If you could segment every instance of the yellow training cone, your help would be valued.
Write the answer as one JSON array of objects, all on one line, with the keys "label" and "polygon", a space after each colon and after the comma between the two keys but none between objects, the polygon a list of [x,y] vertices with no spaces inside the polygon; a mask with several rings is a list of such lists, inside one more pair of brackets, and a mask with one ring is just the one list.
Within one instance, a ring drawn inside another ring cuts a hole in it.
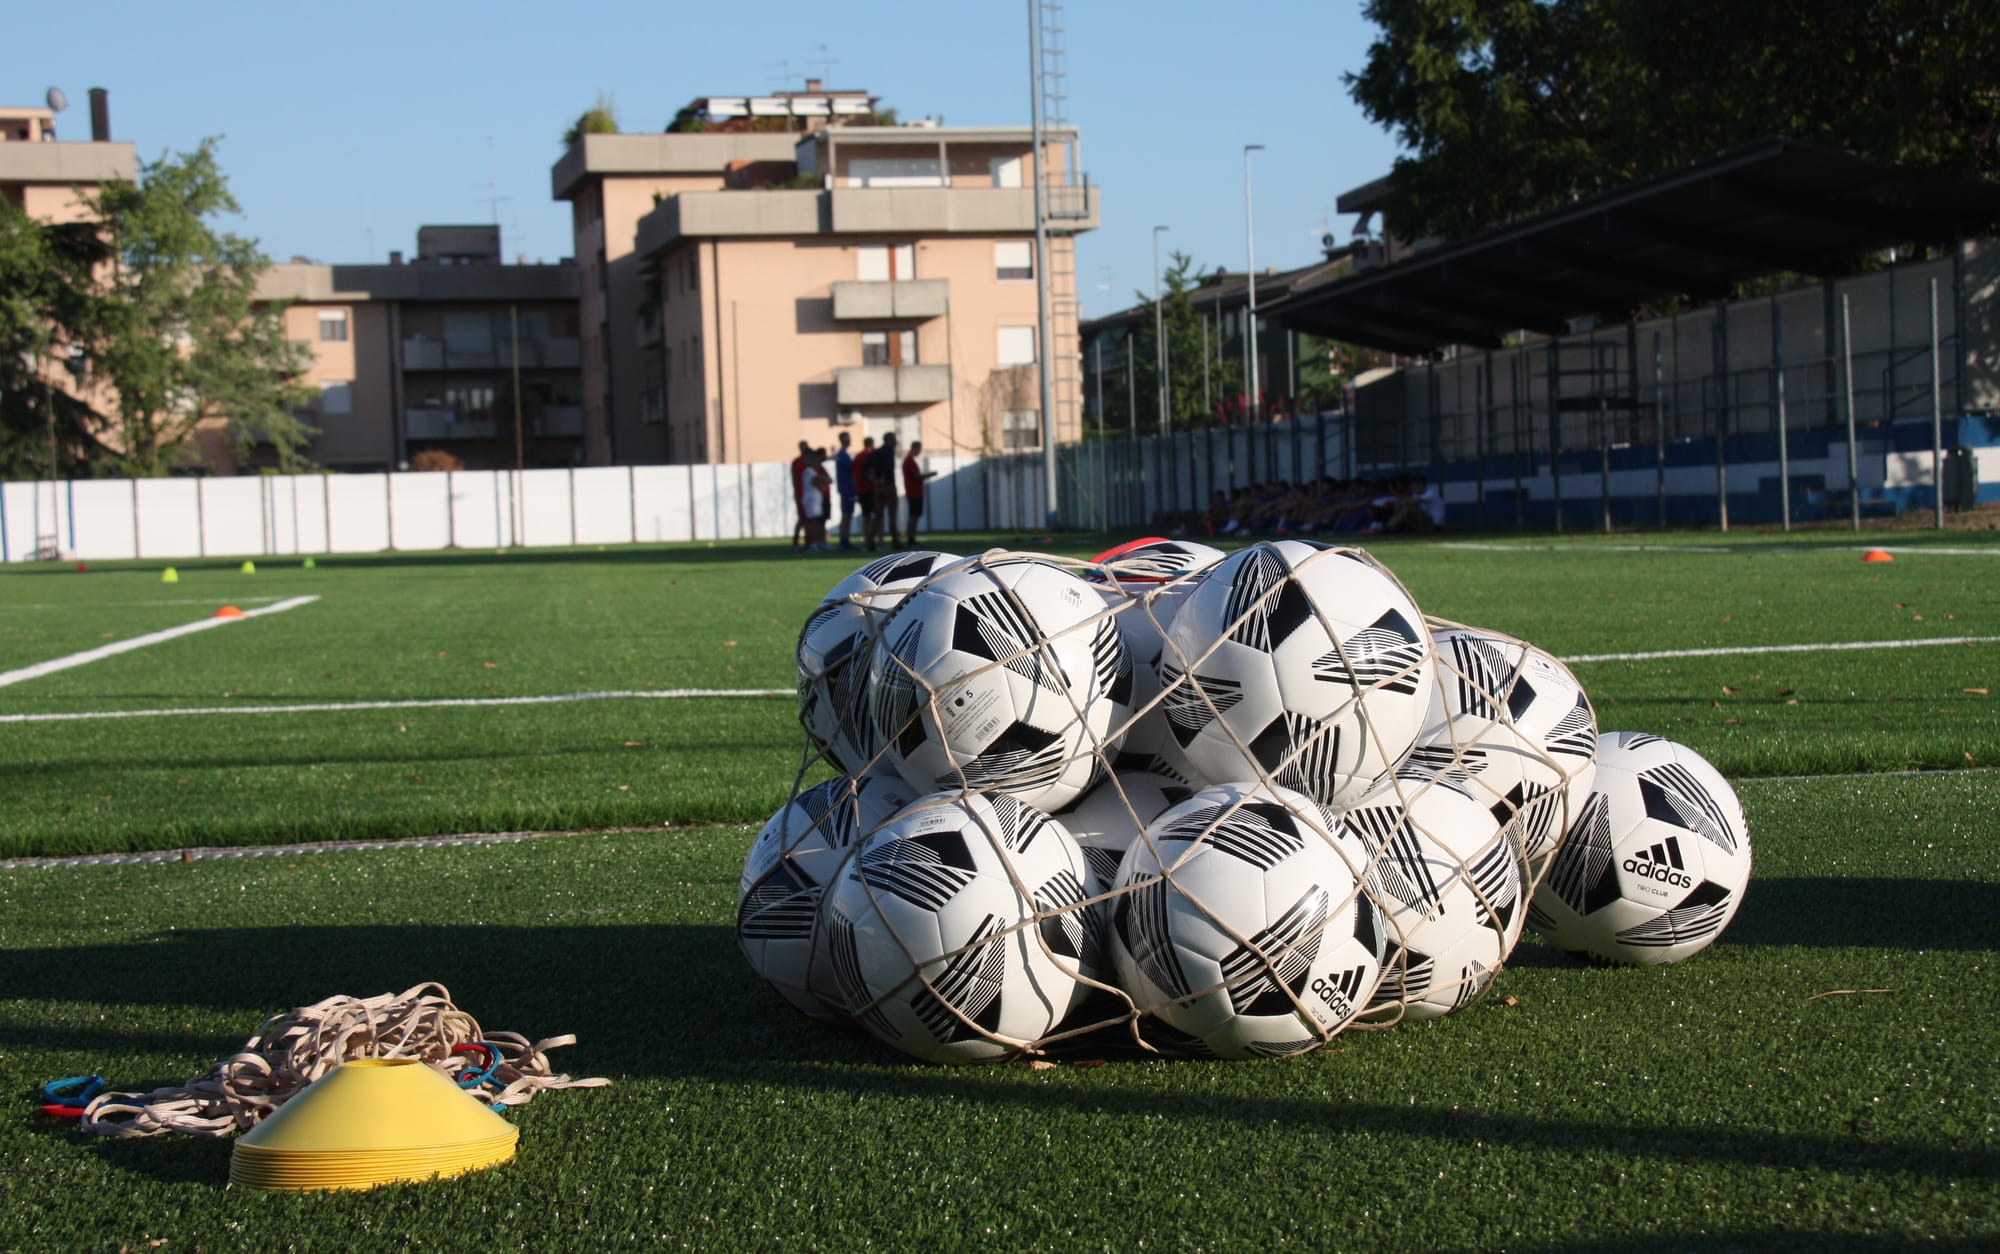
[{"label": "yellow training cone", "polygon": [[161,582],[165,584],[173,584],[178,583],[179,577],[176,568],[170,566],[164,569],[161,578]]},{"label": "yellow training cone", "polygon": [[231,1161],[232,1183],[272,1190],[365,1189],[388,1183],[448,1177],[510,1161],[515,1154],[519,1131],[488,1108],[484,1100],[459,1089],[447,1076],[418,1059],[360,1059],[341,1065],[299,1093],[236,1142]]},{"label": "yellow training cone", "polygon": [[313,569],[317,566],[314,557],[307,556],[303,558],[302,569]]},{"label": "yellow training cone", "polygon": [[254,574],[256,569],[254,562],[250,560],[245,560],[242,564],[241,573],[250,574]]}]

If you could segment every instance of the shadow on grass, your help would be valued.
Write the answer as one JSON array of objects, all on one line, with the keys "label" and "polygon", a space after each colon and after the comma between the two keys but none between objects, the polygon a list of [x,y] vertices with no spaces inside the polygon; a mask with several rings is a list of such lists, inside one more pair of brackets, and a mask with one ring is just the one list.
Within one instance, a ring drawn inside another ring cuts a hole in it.
[{"label": "shadow on grass", "polygon": [[2000,951],[2000,883],[1958,880],[1819,877],[1753,878],[1738,913],[1721,940],[1722,944],[1961,951]]},{"label": "shadow on grass", "polygon": [[[1700,1124],[1605,1123],[1402,1104],[1245,1096],[1218,1103],[1208,1086],[1162,1092],[1150,1070],[1059,1071],[1055,1083],[1028,1082],[1025,1069],[945,1069],[906,1064],[860,1033],[831,1030],[798,1017],[749,974],[728,927],[684,925],[533,928],[411,925],[179,930],[139,943],[15,951],[8,997],[25,1001],[93,1001],[116,1006],[195,1006],[241,1018],[208,1047],[215,1058],[233,1051],[268,1015],[342,992],[366,996],[436,979],[488,1029],[518,1031],[532,1038],[575,1032],[579,1043],[551,1055],[564,1071],[735,1086],[792,1086],[903,1101],[1074,1109],[1077,1113],[1294,1128],[1328,1136],[1387,1135],[1463,1145],[1498,1142],[1556,1152],[1609,1153],[1641,1159],[1726,1163],[1787,1170],[1909,1174],[1945,1179],[1988,1178],[2000,1171],[2000,1151]],[[145,1030],[119,1037],[113,1024],[84,1038],[63,1027],[40,1028],[13,1010],[0,1015],[0,1039],[23,1049],[88,1051],[93,1069],[114,1069],[119,1052],[159,1047],[202,1049],[201,1042]],[[214,1149],[161,1144],[116,1154],[120,1167],[167,1181],[214,1181],[220,1170]]]}]

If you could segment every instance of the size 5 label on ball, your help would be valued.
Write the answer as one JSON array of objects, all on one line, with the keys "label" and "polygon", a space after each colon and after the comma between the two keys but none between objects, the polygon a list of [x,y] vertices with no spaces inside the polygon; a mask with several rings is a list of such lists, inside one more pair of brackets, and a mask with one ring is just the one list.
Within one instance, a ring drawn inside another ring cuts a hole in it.
[{"label": "size 5 label on ball", "polygon": [[[946,739],[961,743],[974,742],[987,738],[999,730],[997,716],[992,715],[992,709],[1001,696],[1000,685],[989,682],[978,687],[960,682],[960,677],[955,677],[942,686],[937,702],[941,727]],[[989,731],[986,725],[990,720],[994,724]]]}]

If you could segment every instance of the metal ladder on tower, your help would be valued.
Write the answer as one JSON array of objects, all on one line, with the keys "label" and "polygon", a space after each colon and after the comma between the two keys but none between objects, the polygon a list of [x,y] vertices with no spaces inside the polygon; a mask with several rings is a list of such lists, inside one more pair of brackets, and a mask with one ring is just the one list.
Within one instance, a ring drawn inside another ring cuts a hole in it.
[{"label": "metal ladder on tower", "polygon": [[[1066,19],[1064,0],[1032,0],[1039,8],[1039,61],[1043,128],[1062,153],[1061,163],[1044,160],[1037,163],[1043,185],[1045,224],[1049,241],[1046,278],[1050,311],[1049,365],[1057,444],[1082,450],[1082,366],[1078,326],[1080,315],[1075,258],[1076,233],[1089,216],[1089,189],[1079,170],[1078,145],[1069,119],[1065,41]],[[1067,525],[1104,525],[1102,496],[1080,481],[1082,457],[1071,457],[1065,471],[1062,498],[1073,505],[1063,511]]]}]

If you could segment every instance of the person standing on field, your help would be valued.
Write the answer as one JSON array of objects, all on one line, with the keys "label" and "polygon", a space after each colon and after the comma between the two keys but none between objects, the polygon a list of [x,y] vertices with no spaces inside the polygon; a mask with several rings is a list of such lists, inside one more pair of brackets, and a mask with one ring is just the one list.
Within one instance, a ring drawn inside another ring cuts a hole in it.
[{"label": "person standing on field", "polygon": [[810,449],[809,442],[801,439],[798,443],[798,455],[790,464],[791,485],[794,491],[795,513],[795,524],[791,545],[793,551],[800,551],[804,547],[807,518],[804,499],[806,470]]},{"label": "person standing on field", "polygon": [[838,434],[838,449],[834,457],[834,479],[841,506],[841,515],[839,529],[839,548],[843,551],[851,550],[850,529],[857,509],[858,501],[854,469],[854,460],[849,451],[851,438],[849,432],[843,431]]},{"label": "person standing on field", "polygon": [[[866,547],[874,552],[878,540],[891,548],[895,547],[897,522],[897,496],[895,477],[897,469],[896,436],[892,431],[883,436],[880,445],[867,459],[864,471],[870,486],[867,512],[864,516]],[[883,525],[886,518],[886,537]]]},{"label": "person standing on field", "polygon": [[805,468],[801,507],[805,514],[804,552],[828,552],[826,523],[830,501],[831,482],[824,465],[825,455],[823,450],[813,449],[807,455],[807,464]]},{"label": "person standing on field", "polygon": [[915,547],[918,522],[923,512],[925,497],[925,482],[937,472],[921,470],[919,459],[923,446],[921,441],[913,441],[902,463],[903,490],[906,502],[906,535],[903,542],[906,547]]}]

